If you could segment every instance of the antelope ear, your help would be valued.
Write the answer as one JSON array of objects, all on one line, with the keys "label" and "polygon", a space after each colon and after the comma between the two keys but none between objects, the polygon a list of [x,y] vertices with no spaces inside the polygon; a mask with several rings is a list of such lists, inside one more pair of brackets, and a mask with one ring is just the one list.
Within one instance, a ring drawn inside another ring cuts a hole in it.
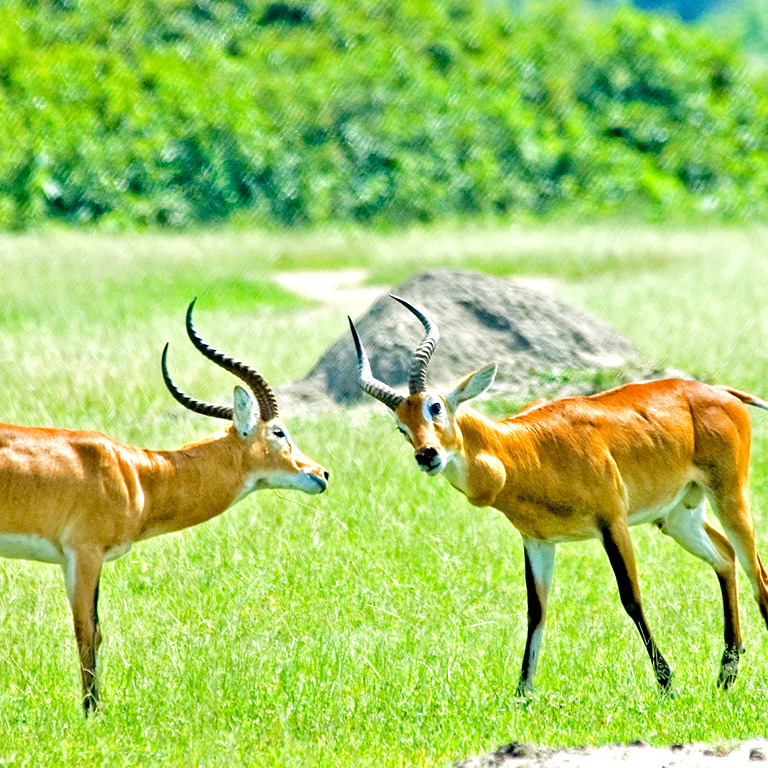
[{"label": "antelope ear", "polygon": [[233,419],[235,429],[241,437],[246,437],[253,433],[257,425],[259,416],[258,415],[255,401],[249,392],[240,386],[234,387],[234,414]]},{"label": "antelope ear", "polygon": [[459,382],[453,390],[449,392],[446,398],[447,403],[450,409],[455,411],[461,403],[476,397],[486,391],[493,384],[497,370],[497,365],[492,363],[470,374]]}]

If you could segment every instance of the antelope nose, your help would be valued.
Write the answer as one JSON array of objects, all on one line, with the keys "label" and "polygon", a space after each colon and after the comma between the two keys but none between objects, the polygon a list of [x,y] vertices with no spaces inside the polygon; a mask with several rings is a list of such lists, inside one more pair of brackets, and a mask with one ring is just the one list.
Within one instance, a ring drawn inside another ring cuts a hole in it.
[{"label": "antelope nose", "polygon": [[416,460],[420,467],[428,469],[432,467],[436,458],[437,458],[438,454],[437,450],[433,447],[428,447],[415,454]]},{"label": "antelope nose", "polygon": [[323,474],[326,481],[330,480],[329,479],[329,472],[328,470],[324,470]]}]

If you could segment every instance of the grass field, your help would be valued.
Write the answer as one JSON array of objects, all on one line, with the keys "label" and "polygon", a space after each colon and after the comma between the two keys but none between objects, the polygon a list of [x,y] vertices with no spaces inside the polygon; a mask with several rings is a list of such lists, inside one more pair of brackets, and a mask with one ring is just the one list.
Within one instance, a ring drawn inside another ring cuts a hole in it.
[{"label": "grass field", "polygon": [[[85,721],[81,716],[73,630],[59,568],[21,561],[0,560],[0,765],[437,766],[515,740],[558,746],[643,740],[658,744],[704,740],[718,744],[768,734],[768,634],[742,577],[742,616],[748,650],[736,688],[723,695],[714,685],[721,648],[721,608],[716,579],[709,568],[651,529],[633,529],[648,618],[676,674],[677,698],[659,698],[641,643],[621,606],[606,558],[596,543],[561,546],[535,697],[523,704],[513,698],[525,636],[525,594],[520,537],[493,509],[475,510],[445,483],[421,475],[383,408],[348,415],[283,416],[301,449],[331,469],[331,487],[321,498],[261,491],[205,526],[143,543],[105,570],[101,590],[103,714]],[[593,226],[576,229],[461,229],[376,235],[350,231],[281,236],[246,233],[126,236],[53,234],[0,237],[0,380],[3,422],[96,429],[136,445],[169,449],[214,430],[218,424],[180,409],[165,391],[159,372],[159,352],[169,339],[173,375],[187,391],[209,400],[228,397],[234,382],[195,353],[183,334],[184,310],[197,294],[196,325],[211,342],[259,367],[274,385],[299,377],[345,329],[345,308],[318,306],[275,287],[276,269],[362,267],[383,287],[426,267],[474,268],[501,275],[549,278],[556,294],[608,321],[632,339],[650,363],[679,368],[768,397],[768,229],[669,230]],[[768,558],[768,417],[754,412],[752,487],[759,546]]]}]

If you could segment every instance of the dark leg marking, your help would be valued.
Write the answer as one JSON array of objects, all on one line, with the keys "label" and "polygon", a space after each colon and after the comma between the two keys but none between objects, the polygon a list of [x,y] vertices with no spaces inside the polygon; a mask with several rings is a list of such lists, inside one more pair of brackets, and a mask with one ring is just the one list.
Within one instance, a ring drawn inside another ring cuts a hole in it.
[{"label": "dark leg marking", "polygon": [[726,690],[734,683],[737,677],[740,657],[745,651],[738,622],[738,613],[731,610],[735,600],[731,594],[731,587],[736,585],[728,579],[717,573],[722,595],[724,610],[724,629],[725,649],[722,657],[720,670],[716,684]]},{"label": "dark leg marking", "polygon": [[672,671],[654,641],[643,610],[631,540],[627,528],[623,526],[606,527],[602,530],[603,544],[616,578],[623,607],[635,624],[651,661],[658,684],[664,692],[671,692]]},{"label": "dark leg marking", "polygon": [[533,691],[533,679],[536,671],[546,615],[547,601],[552,581],[554,566],[555,544],[524,538],[525,571],[527,594],[527,609],[528,615],[527,636],[520,679],[516,691],[517,696],[525,696]]}]

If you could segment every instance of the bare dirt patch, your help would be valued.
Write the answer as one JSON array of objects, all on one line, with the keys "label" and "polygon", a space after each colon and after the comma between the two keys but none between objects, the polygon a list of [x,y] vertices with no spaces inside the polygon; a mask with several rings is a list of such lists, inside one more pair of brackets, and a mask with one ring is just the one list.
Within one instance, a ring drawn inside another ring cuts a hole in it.
[{"label": "bare dirt patch", "polygon": [[653,747],[640,743],[592,748],[554,749],[538,748],[518,743],[509,744],[492,753],[467,759],[455,764],[454,768],[545,768],[599,768],[603,766],[619,765],[628,768],[731,768],[768,762],[768,740],[758,738],[730,748],[714,748],[703,744],[675,745],[668,748]]},{"label": "bare dirt patch", "polygon": [[381,287],[365,285],[367,273],[363,270],[339,270],[337,271],[294,271],[278,273],[274,278],[281,286],[300,295],[326,305],[343,307],[347,312],[355,314],[361,312],[381,294]]}]

